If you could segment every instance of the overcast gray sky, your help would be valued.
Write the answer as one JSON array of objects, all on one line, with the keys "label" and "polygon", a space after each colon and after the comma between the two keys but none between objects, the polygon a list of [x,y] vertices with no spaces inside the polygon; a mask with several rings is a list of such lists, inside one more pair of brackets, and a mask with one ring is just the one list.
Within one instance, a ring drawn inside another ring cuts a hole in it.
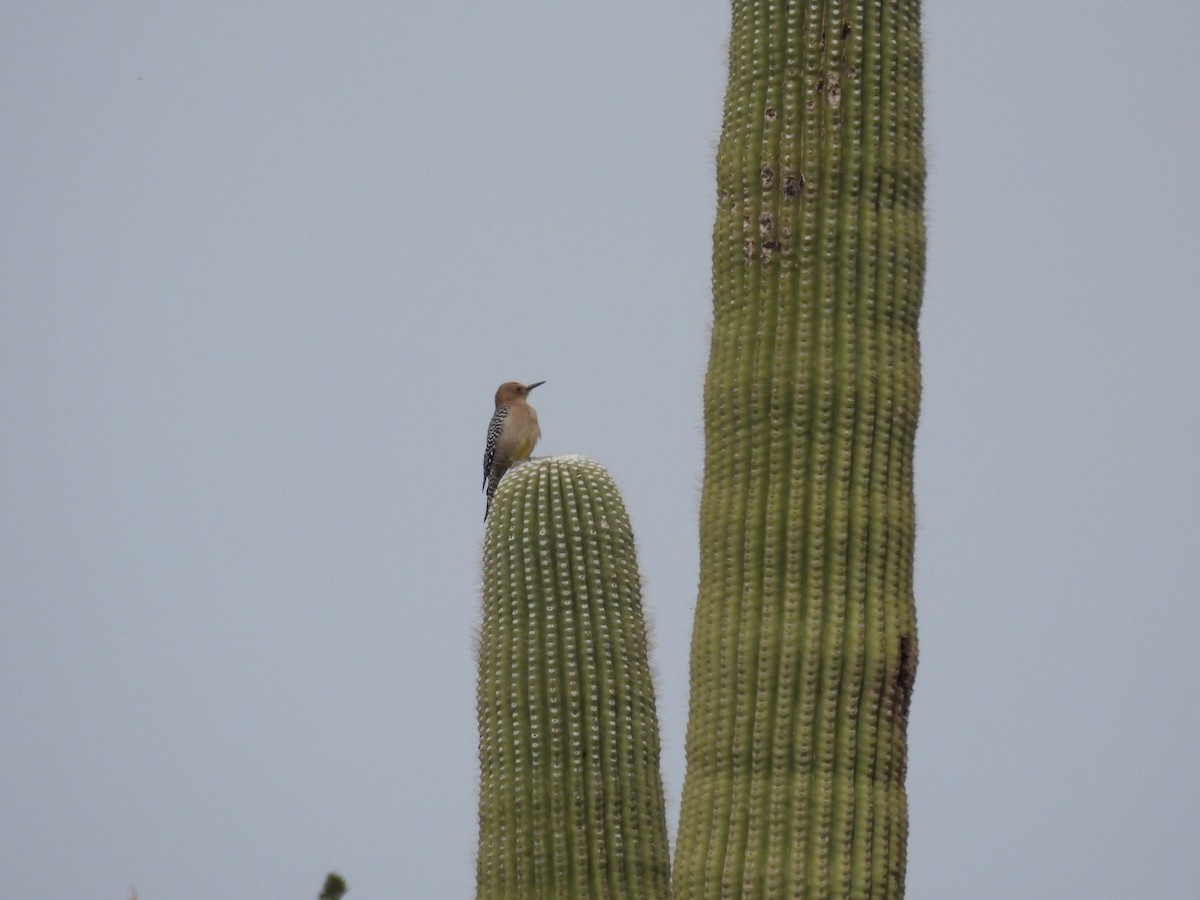
[{"label": "overcast gray sky", "polygon": [[[66,3],[8,1],[0,6],[0,785],[0,896],[164,900],[314,897],[328,869],[342,871],[355,898],[467,898],[473,894],[477,772],[472,637],[477,617],[483,435],[499,381],[547,379],[537,395],[545,453],[580,452],[602,461],[622,486],[638,537],[655,650],[672,834],[683,770],[688,646],[695,595],[715,146],[725,81],[725,3]],[[923,326],[925,393],[918,443],[918,603],[921,655],[911,722],[909,895],[915,898],[1194,898],[1200,880],[1200,525],[1197,285],[1200,281],[1200,3],[929,1],[925,7],[930,246]]]}]

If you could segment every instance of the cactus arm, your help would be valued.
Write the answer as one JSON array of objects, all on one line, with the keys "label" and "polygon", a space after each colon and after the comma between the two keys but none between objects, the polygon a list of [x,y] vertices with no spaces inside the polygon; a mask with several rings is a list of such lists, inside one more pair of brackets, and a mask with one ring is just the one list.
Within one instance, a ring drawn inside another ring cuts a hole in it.
[{"label": "cactus arm", "polygon": [[478,712],[480,736],[480,841],[477,870],[477,896],[480,900],[558,898],[669,898],[669,860],[659,760],[659,738],[633,535],[620,494],[602,466],[582,457],[559,455],[517,465],[504,477],[496,493],[484,540],[483,611],[479,644]]},{"label": "cactus arm", "polygon": [[920,387],[916,328],[924,266],[921,58],[918,0],[866,2],[734,0],[725,116],[718,154],[718,210],[714,229],[712,350],[705,386],[706,457],[701,513],[701,580],[693,638],[687,771],[674,873],[678,897],[742,896],[902,896],[908,811],[904,789],[908,704],[917,657],[912,592],[913,514],[912,457]]}]

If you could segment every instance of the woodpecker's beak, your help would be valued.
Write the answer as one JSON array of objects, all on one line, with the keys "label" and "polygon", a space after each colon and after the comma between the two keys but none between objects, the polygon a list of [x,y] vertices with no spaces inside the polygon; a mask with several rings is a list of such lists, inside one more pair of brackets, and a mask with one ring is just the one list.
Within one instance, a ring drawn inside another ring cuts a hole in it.
[{"label": "woodpecker's beak", "polygon": [[526,391],[531,391],[535,388],[545,383],[547,383],[543,380],[526,386]]}]

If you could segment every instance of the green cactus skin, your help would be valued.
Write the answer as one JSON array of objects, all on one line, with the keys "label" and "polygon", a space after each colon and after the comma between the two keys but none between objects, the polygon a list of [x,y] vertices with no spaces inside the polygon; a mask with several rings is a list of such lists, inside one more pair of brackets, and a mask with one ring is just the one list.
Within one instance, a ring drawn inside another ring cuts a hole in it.
[{"label": "green cactus skin", "polygon": [[734,0],[728,86],[718,158],[718,210],[714,231],[714,323],[705,392],[706,459],[701,511],[701,574],[693,637],[686,773],[673,879],[677,898],[894,898],[903,896],[907,831],[906,771],[908,710],[917,658],[912,579],[914,528],[912,461],[920,388],[917,321],[923,284],[924,252],[920,4],[914,0],[867,2]]},{"label": "green cactus skin", "polygon": [[487,524],[483,553],[483,612],[478,651],[478,710],[481,770],[477,897],[481,900],[537,900],[541,898],[669,898],[669,855],[659,760],[660,746],[633,536],[622,499],[612,479],[600,465],[579,455],[538,458],[514,467],[500,483]]}]

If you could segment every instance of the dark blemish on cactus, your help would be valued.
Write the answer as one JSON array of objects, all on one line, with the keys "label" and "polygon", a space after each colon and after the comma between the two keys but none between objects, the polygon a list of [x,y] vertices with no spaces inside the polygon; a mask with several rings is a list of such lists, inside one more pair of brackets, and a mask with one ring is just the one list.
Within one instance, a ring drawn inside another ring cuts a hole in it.
[{"label": "dark blemish on cactus", "polygon": [[848,21],[843,24],[842,33],[842,39],[844,40],[849,37],[852,32],[853,28],[851,22]]},{"label": "dark blemish on cactus", "polygon": [[777,113],[775,108],[771,106],[767,106],[765,110],[765,116],[767,120],[772,121],[776,118]]},{"label": "dark blemish on cactus", "polygon": [[915,679],[917,660],[912,638],[906,634],[899,637],[899,653],[898,666],[891,687],[887,712],[889,719],[903,724],[907,723]]},{"label": "dark blemish on cactus", "polygon": [[768,164],[764,164],[760,170],[760,176],[762,183],[763,190],[769,190],[772,186],[775,179],[775,175],[772,167]]},{"label": "dark blemish on cactus", "polygon": [[751,231],[751,219],[749,213],[743,215],[742,220],[743,226],[743,230],[747,232]]},{"label": "dark blemish on cactus", "polygon": [[815,87],[815,92],[819,94],[824,91],[825,83],[824,77],[822,77],[817,80]]},{"label": "dark blemish on cactus", "polygon": [[762,249],[766,252],[776,251],[780,249],[781,246],[779,241],[775,240],[771,240],[762,242]]},{"label": "dark blemish on cactus", "polygon": [[[759,221],[759,225],[760,233],[765,236],[773,230],[774,226],[774,217],[769,213],[761,213]],[[766,247],[766,243],[762,246]]]},{"label": "dark blemish on cactus", "polygon": [[784,187],[784,193],[787,198],[792,199],[798,198],[803,190],[804,180],[802,175],[786,176]]},{"label": "dark blemish on cactus", "polygon": [[836,108],[840,105],[841,90],[838,75],[832,72],[829,77],[829,84],[827,96],[831,107]]}]

